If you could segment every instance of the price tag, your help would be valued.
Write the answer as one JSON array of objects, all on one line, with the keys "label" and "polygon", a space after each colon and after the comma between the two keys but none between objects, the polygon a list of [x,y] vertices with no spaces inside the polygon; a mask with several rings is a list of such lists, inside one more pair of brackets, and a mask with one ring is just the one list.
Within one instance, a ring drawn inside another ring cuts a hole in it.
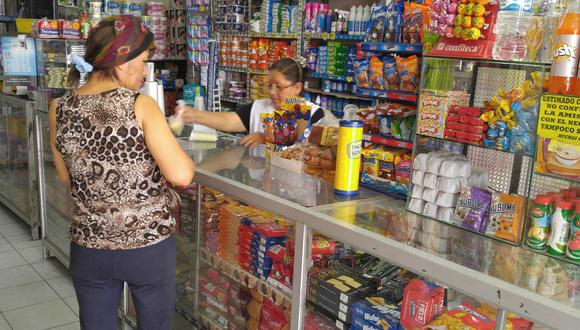
[{"label": "price tag", "polygon": [[332,32],[330,35],[330,39],[333,40],[337,39],[336,38],[336,36],[335,32]]},{"label": "price tag", "polygon": [[353,81],[353,78],[351,77],[346,77],[346,81],[349,82],[349,83]]},{"label": "price tag", "polygon": [[325,32],[323,33],[322,34],[322,38],[323,40],[327,40],[328,36],[329,35]]}]

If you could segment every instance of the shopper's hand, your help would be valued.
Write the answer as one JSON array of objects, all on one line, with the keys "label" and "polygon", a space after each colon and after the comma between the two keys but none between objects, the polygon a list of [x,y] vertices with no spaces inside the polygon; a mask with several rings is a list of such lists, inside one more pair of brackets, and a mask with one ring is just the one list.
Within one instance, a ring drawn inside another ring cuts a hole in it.
[{"label": "shopper's hand", "polygon": [[175,114],[180,116],[184,122],[189,123],[196,123],[197,115],[200,111],[188,106],[177,106],[175,109]]},{"label": "shopper's hand", "polygon": [[251,133],[240,140],[240,144],[246,147],[252,147],[256,146],[260,144],[265,144],[265,135],[262,133]]}]

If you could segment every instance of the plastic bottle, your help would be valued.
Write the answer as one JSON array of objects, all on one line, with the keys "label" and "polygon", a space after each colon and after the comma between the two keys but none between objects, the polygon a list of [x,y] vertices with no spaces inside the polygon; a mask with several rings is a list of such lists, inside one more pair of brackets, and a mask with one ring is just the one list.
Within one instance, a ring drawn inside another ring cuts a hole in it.
[{"label": "plastic bottle", "polygon": [[578,70],[578,49],[580,46],[580,0],[575,0],[570,2],[566,12],[557,29],[553,40],[552,63],[549,82],[548,83],[548,92],[556,94],[572,94]]},{"label": "plastic bottle", "polygon": [[366,35],[367,30],[370,23],[371,15],[371,7],[368,5],[367,5],[364,7],[363,14],[362,23],[363,21],[361,35]]},{"label": "plastic bottle", "polygon": [[312,5],[311,3],[306,3],[305,5],[305,9],[304,28],[306,33],[308,33],[312,32],[311,29],[311,22],[310,24],[311,19]]},{"label": "plastic bottle", "polygon": [[496,36],[496,40],[493,50],[493,55],[494,59],[510,61],[522,61],[526,59],[528,49],[527,36],[531,20],[533,16],[532,5],[532,0],[523,0],[521,1],[501,1],[494,29]]},{"label": "plastic bottle", "polygon": [[566,256],[569,258],[577,261],[580,260],[580,203],[576,203],[575,214],[573,218],[570,223],[570,238],[567,245]]},{"label": "plastic bottle", "polygon": [[310,23],[310,32],[313,33],[318,33],[319,31],[318,29],[319,27],[317,23],[317,19],[319,11],[320,5],[319,3],[312,3],[312,7]]},{"label": "plastic bottle", "polygon": [[527,238],[526,243],[531,249],[542,250],[545,248],[548,236],[548,232],[551,220],[551,207],[552,201],[550,197],[544,195],[540,195],[535,198],[533,207],[531,213],[531,224],[527,234]]},{"label": "plastic bottle", "polygon": [[364,10],[362,5],[359,5],[356,9],[354,33],[354,35],[361,35],[361,29],[363,13]]},{"label": "plastic bottle", "polygon": [[348,31],[347,31],[349,35],[354,35],[354,30],[356,11],[356,6],[352,5],[354,6],[351,6],[349,14],[348,27]]},{"label": "plastic bottle", "polygon": [[556,209],[552,217],[549,237],[547,242],[548,248],[548,253],[557,256],[561,256],[565,255],[569,237],[570,229],[570,222],[573,214],[574,204],[571,200],[561,199],[556,202]]}]

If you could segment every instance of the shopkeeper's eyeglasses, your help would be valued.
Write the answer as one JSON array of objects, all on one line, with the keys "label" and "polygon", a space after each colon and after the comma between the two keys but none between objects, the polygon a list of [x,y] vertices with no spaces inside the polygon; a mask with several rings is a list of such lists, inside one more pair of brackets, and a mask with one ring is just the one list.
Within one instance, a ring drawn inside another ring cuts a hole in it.
[{"label": "shopkeeper's eyeglasses", "polygon": [[275,84],[269,84],[268,86],[268,90],[272,90],[273,88],[276,92],[280,92],[294,85],[295,84],[291,84],[286,86],[281,87]]}]

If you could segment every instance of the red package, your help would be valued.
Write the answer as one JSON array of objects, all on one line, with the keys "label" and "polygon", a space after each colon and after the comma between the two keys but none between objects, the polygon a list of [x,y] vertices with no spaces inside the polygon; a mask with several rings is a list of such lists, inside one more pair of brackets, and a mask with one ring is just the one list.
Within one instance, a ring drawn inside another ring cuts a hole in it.
[{"label": "red package", "polygon": [[405,288],[403,298],[401,313],[401,324],[408,330],[421,329],[428,324],[437,316],[444,312],[445,308],[444,306],[445,290],[441,287],[430,284],[418,279],[412,279]]},{"label": "red package", "polygon": [[36,22],[36,36],[39,38],[60,38],[61,31],[59,21],[55,20],[41,19]]},{"label": "red package", "polygon": [[267,255],[269,257],[275,262],[283,262],[284,255],[286,254],[286,248],[280,245],[275,245],[268,250]]},{"label": "red package", "polygon": [[446,121],[449,122],[459,122],[460,120],[460,115],[456,114],[448,114],[446,118]]},{"label": "red package", "polygon": [[456,131],[455,136],[457,138],[465,140],[474,142],[479,143],[483,140],[484,136],[481,132],[480,134],[467,132],[460,131]]},{"label": "red package", "polygon": [[455,105],[451,105],[449,108],[449,109],[448,113],[451,114],[459,114],[459,106]]},{"label": "red package", "polygon": [[445,128],[444,131],[444,137],[447,138],[451,138],[455,137],[455,131],[450,129]]},{"label": "red package", "polygon": [[312,242],[312,254],[314,255],[325,254],[323,255],[333,254],[335,251],[335,245],[334,241],[318,236],[314,236]]},{"label": "red package", "polygon": [[66,39],[80,39],[81,37],[80,24],[78,20],[71,21],[61,20],[60,21],[60,32],[61,38]]},{"label": "red package", "polygon": [[458,110],[461,115],[478,116],[480,116],[482,112],[482,109],[473,107],[459,107]]},{"label": "red package", "polygon": [[473,116],[465,115],[461,115],[459,120],[462,124],[463,123],[471,125],[484,126],[486,123],[482,120],[481,120],[479,116]]},{"label": "red package", "polygon": [[288,325],[288,321],[287,321],[283,310],[268,299],[264,299],[260,321],[260,330],[278,330],[286,328]]},{"label": "red package", "polygon": [[266,237],[283,237],[287,235],[287,229],[275,223],[261,223],[263,224],[258,224],[255,226],[257,231],[261,236]]},{"label": "red package", "polygon": [[461,131],[479,134],[484,132],[486,127],[482,126],[476,126],[463,123],[449,122],[447,124],[447,128]]}]

